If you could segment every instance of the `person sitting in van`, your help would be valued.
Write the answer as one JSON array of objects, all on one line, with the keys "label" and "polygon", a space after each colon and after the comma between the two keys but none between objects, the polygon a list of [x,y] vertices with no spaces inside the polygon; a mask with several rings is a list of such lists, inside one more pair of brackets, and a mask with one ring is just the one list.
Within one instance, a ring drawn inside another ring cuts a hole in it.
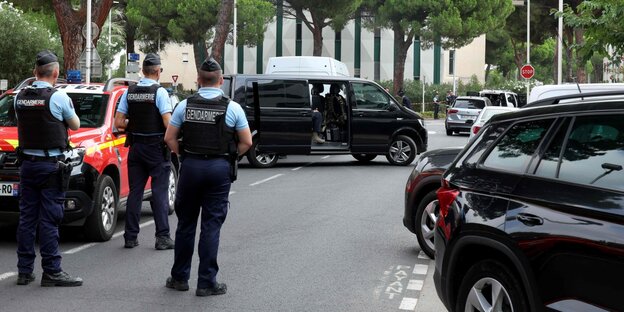
[{"label": "person sitting in van", "polygon": [[313,128],[312,139],[314,141],[312,142],[322,144],[326,141],[321,138],[322,130],[323,117],[325,98],[321,94],[324,90],[323,84],[314,84],[312,88],[312,107],[311,105],[312,112],[312,116]]},{"label": "person sitting in van", "polygon": [[325,111],[324,118],[325,116],[326,125],[334,125],[338,127],[344,126],[346,122],[346,101],[344,97],[340,93],[341,89],[339,84],[333,82],[330,87],[330,92],[326,95],[325,100]]}]

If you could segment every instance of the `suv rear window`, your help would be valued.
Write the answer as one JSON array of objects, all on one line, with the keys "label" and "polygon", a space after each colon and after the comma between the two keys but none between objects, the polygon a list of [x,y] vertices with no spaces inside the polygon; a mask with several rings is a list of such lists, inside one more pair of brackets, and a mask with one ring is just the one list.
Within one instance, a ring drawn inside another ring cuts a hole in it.
[{"label": "suv rear window", "polygon": [[[609,189],[624,190],[624,130],[623,115],[601,115],[597,116],[587,116],[577,117],[573,124],[564,150],[561,154],[561,139],[570,127],[563,127],[549,148],[536,173],[541,176],[554,177],[567,181],[589,185],[593,185]],[[560,156],[558,171],[555,165]]]},{"label": "suv rear window", "polygon": [[456,99],[453,106],[455,108],[477,109],[483,109],[485,106],[485,102],[481,100],[465,99]]},{"label": "suv rear window", "polygon": [[496,168],[519,173],[523,173],[529,161],[553,122],[553,119],[548,119],[544,120],[538,120],[520,123],[513,126],[499,141],[484,161],[484,166],[492,168]]}]

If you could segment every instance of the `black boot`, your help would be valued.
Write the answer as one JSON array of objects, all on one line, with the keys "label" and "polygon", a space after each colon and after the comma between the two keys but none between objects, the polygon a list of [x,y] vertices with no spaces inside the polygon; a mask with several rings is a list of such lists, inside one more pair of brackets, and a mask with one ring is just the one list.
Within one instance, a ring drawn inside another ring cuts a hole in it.
[{"label": "black boot", "polygon": [[67,273],[63,271],[56,273],[45,273],[44,271],[41,282],[41,286],[46,287],[56,286],[67,287],[81,286],[83,284],[83,280],[79,277],[74,278]]}]

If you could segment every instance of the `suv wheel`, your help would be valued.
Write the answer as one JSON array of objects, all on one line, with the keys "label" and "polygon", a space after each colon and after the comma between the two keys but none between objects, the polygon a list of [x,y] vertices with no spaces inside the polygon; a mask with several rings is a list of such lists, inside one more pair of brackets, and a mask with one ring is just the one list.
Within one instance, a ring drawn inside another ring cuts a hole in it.
[{"label": "suv wheel", "polygon": [[273,167],[277,163],[278,159],[278,155],[274,153],[259,152],[257,148],[257,144],[254,144],[252,148],[248,151],[247,158],[250,164],[255,167],[260,168],[266,168]]},{"label": "suv wheel", "polygon": [[453,135],[453,131],[447,128],[446,129],[446,134],[447,136],[451,136]]},{"label": "suv wheel", "polygon": [[172,163],[170,170],[169,180],[168,185],[168,196],[169,212],[168,210],[169,216],[173,214],[175,210],[175,196],[177,188],[177,171],[174,165]]},{"label": "suv wheel", "polygon": [[378,156],[374,154],[352,154],[353,157],[357,160],[361,162],[368,162],[376,158]]},{"label": "suv wheel", "polygon": [[463,280],[459,289],[459,295],[455,311],[528,311],[528,305],[526,300],[520,283],[514,275],[505,265],[500,262],[492,260],[483,260],[473,265],[467,272]]},{"label": "suv wheel", "polygon": [[405,166],[410,164],[415,159],[417,152],[416,144],[410,137],[403,135],[397,135],[393,140],[390,145],[386,157],[390,163],[394,165]]},{"label": "suv wheel", "polygon": [[97,182],[93,198],[94,210],[87,218],[84,227],[85,234],[87,238],[93,241],[107,241],[112,237],[115,227],[117,221],[118,203],[119,196],[115,184],[110,176],[104,174],[99,177]]},{"label": "suv wheel", "polygon": [[419,245],[421,249],[429,258],[434,259],[435,253],[434,236],[434,232],[439,210],[436,189],[426,194],[422,200],[421,200],[414,217],[414,227]]}]

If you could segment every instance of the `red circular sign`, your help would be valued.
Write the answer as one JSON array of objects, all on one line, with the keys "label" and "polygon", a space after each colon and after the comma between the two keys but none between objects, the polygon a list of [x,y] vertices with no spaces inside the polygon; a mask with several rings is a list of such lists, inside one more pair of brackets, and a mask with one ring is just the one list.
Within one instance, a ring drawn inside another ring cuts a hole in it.
[{"label": "red circular sign", "polygon": [[530,79],[534,76],[535,70],[533,66],[529,64],[525,64],[527,65],[522,66],[521,71],[521,76],[526,79]]}]

